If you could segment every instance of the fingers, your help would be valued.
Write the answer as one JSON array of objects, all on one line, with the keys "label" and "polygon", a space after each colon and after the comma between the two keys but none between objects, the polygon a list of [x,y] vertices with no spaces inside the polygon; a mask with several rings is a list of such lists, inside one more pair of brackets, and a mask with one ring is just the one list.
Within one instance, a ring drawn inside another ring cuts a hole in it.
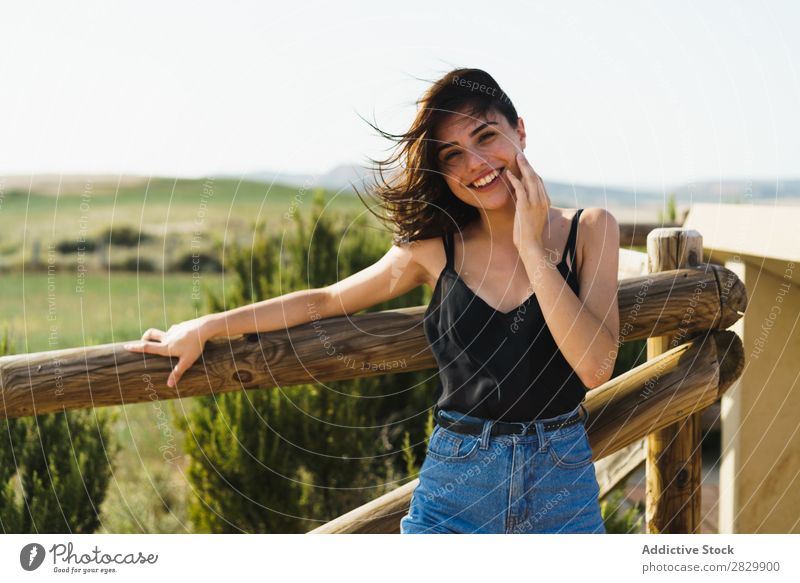
[{"label": "fingers", "polygon": [[533,206],[542,208],[544,216],[544,227],[549,237],[551,224],[550,223],[549,210],[551,203],[542,179],[534,170],[527,159],[521,151],[517,155],[518,167],[523,178],[524,188],[528,195],[528,203]]},{"label": "fingers", "polygon": [[173,369],[167,381],[167,386],[172,388],[176,386],[178,382],[183,375],[186,370],[191,366],[192,362],[186,357],[181,357],[177,365]]},{"label": "fingers", "polygon": [[522,176],[522,180],[526,187],[529,197],[529,202],[535,204],[540,199],[540,195],[537,180],[538,177],[522,152],[517,154],[518,165]]},{"label": "fingers", "polygon": [[550,216],[549,209],[551,205],[549,197],[546,192],[545,186],[541,178],[537,173],[536,177],[537,189],[536,204],[542,207],[543,213],[545,217],[545,228],[549,238],[551,234],[550,228],[551,230]]},{"label": "fingers", "polygon": [[169,356],[169,349],[168,345],[150,341],[140,341],[124,344],[123,348],[132,352],[140,352],[165,356]]},{"label": "fingers", "polygon": [[552,206],[542,178],[534,170],[525,156],[520,151],[517,155],[519,167],[529,193],[529,199],[532,204],[540,204],[548,207]]},{"label": "fingers", "polygon": [[143,335],[141,339],[145,341],[148,340],[152,340],[161,341],[165,333],[158,329],[150,328]]},{"label": "fingers", "polygon": [[548,195],[542,178],[537,173],[536,175],[538,187],[543,203],[546,202],[549,207],[550,205],[550,200]]},{"label": "fingers", "polygon": [[[152,354],[163,356],[170,357],[169,345],[151,341],[142,340],[125,344],[122,347],[128,351]],[[169,375],[167,382],[168,387],[174,388],[185,372],[192,364],[193,360],[185,356],[180,356],[178,362]]]},{"label": "fingers", "polygon": [[546,193],[543,182],[541,178],[532,167],[526,157],[521,152],[517,154],[518,164],[525,183],[530,193],[532,203],[535,203],[540,198],[543,202],[546,197]]},{"label": "fingers", "polygon": [[528,204],[528,197],[525,186],[523,184],[512,172],[508,171],[506,174],[515,192],[516,200],[518,205],[523,204]]}]

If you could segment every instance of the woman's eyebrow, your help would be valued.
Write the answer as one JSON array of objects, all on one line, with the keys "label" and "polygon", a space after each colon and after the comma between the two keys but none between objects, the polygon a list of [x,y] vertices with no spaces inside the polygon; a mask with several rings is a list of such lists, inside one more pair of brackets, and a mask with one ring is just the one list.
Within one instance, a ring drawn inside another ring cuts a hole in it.
[{"label": "woman's eyebrow", "polygon": [[[469,136],[471,137],[475,135],[485,128],[490,125],[497,125],[498,122],[494,121],[487,121],[489,122],[484,122],[470,132]],[[458,145],[458,142],[447,142],[437,148],[437,155],[445,148]]]}]

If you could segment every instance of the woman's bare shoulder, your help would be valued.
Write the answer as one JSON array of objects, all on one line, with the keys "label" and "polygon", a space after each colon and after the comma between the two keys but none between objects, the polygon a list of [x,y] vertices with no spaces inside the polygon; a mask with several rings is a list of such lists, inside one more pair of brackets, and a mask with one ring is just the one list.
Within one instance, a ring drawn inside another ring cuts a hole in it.
[{"label": "woman's bare shoulder", "polygon": [[425,275],[425,281],[429,286],[433,287],[441,272],[445,265],[446,260],[442,237],[439,236],[423,239],[417,239],[403,245],[409,250],[414,261],[423,268]]},{"label": "woman's bare shoulder", "polygon": [[601,207],[589,207],[583,209],[578,221],[578,230],[576,243],[577,251],[577,262],[578,266],[583,265],[584,250],[593,245],[601,245],[608,235],[619,238],[619,226],[615,217],[609,210]]},{"label": "woman's bare shoulder", "polygon": [[579,225],[582,226],[586,225],[587,228],[592,229],[606,229],[612,226],[619,228],[615,217],[609,210],[601,207],[590,207],[584,209],[579,219]]}]

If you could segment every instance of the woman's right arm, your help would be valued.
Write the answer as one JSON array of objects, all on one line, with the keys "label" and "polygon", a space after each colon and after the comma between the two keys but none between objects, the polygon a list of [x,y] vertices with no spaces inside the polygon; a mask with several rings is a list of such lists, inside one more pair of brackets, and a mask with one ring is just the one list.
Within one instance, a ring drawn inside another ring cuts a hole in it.
[{"label": "woman's right arm", "polygon": [[249,333],[264,332],[288,328],[315,320],[353,313],[404,294],[425,282],[426,272],[420,263],[416,261],[410,245],[393,245],[381,259],[372,265],[330,286],[292,292],[245,306],[183,322],[173,326],[165,332],[150,328],[139,342],[124,345],[126,349],[136,352],[144,352],[180,358],[170,377],[167,385],[174,386],[183,374],[199,357],[207,340],[217,337],[229,337]]},{"label": "woman's right arm", "polygon": [[425,272],[415,260],[409,247],[394,245],[381,259],[372,265],[330,286],[297,291],[224,312],[205,316],[208,338],[223,336],[229,337],[247,333],[264,332],[291,327],[314,320],[354,313],[406,293],[425,282]]}]

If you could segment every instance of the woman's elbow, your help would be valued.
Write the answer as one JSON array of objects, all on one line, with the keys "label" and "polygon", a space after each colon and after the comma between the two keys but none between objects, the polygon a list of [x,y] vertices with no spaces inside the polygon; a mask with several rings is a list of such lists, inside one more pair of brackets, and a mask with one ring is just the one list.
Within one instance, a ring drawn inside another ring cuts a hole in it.
[{"label": "woman's elbow", "polygon": [[586,367],[577,373],[587,389],[594,389],[609,381],[612,377],[617,356],[617,348],[616,343],[606,342],[599,343],[603,346],[592,353],[593,358],[589,359]]},{"label": "woman's elbow", "polygon": [[581,376],[581,379],[585,387],[589,390],[597,388],[609,380],[613,372],[613,366],[607,371],[595,371],[588,375]]}]

